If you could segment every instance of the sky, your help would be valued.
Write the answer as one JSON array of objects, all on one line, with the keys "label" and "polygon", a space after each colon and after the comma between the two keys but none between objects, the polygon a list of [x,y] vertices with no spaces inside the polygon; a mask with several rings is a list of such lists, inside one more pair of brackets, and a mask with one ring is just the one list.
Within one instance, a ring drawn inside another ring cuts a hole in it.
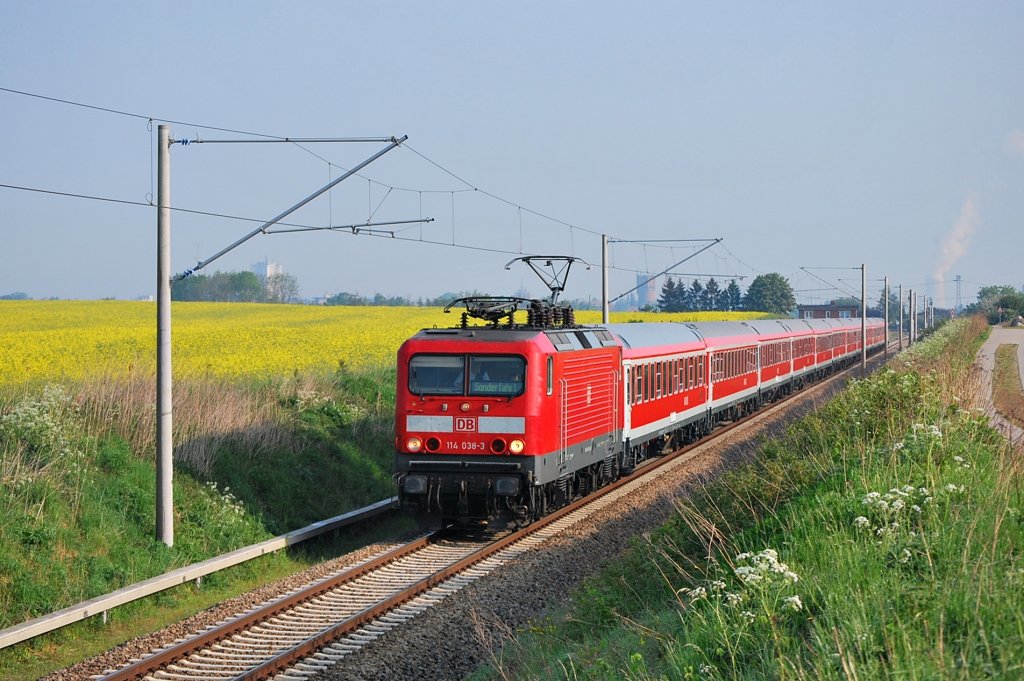
[{"label": "sky", "polygon": [[451,291],[546,294],[542,283],[520,263],[505,264],[524,254],[579,257],[564,294],[568,298],[601,299],[601,234],[609,236],[609,290],[613,299],[637,285],[637,276],[670,270],[683,278],[737,279],[742,289],[758,274],[777,272],[788,278],[800,302],[815,303],[859,292],[861,263],[866,266],[870,301],[879,299],[882,279],[931,295],[940,308],[955,305],[959,274],[962,303],[971,303],[981,286],[1024,283],[1024,2],[879,2],[839,3],[547,2],[21,2],[0,0],[0,224],[0,294],[21,291],[35,298],[136,298],[156,291],[156,126],[168,124],[173,139],[210,142],[171,146],[172,270],[191,269],[386,147],[388,143],[212,143],[223,139],[408,137],[407,141],[285,219],[289,229],[428,219],[433,222],[384,226],[378,234],[345,230],[259,234],[199,272],[240,271],[266,258],[296,277],[304,297],[351,292],[429,298]]}]

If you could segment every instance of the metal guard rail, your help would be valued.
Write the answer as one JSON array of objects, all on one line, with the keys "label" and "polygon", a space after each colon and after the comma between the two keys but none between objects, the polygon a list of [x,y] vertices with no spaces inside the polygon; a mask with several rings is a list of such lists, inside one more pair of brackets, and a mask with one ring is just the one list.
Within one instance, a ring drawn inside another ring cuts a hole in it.
[{"label": "metal guard rail", "polygon": [[391,497],[362,508],[321,521],[295,531],[148,579],[109,593],[0,631],[0,649],[22,642],[31,638],[108,611],[113,608],[173,587],[196,580],[204,576],[248,561],[298,543],[332,530],[381,514],[397,506],[398,497]]}]

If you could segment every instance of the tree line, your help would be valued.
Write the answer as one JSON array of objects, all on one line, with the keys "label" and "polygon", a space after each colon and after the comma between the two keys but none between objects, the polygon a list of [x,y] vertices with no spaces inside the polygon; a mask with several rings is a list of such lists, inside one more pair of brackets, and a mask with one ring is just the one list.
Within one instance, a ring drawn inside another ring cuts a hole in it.
[{"label": "tree line", "polygon": [[965,314],[981,313],[986,315],[990,323],[996,324],[1001,322],[1014,320],[1024,315],[1024,293],[1009,285],[983,286],[978,293],[978,301],[968,306],[963,310]]},{"label": "tree line", "polygon": [[171,283],[171,299],[177,301],[235,302],[265,303],[285,303],[298,301],[299,288],[298,279],[293,275],[285,273],[269,275],[265,281],[251,271],[242,272],[218,272],[208,275],[193,275]]},{"label": "tree line", "polygon": [[751,283],[746,293],[742,293],[734,278],[724,288],[713,277],[703,284],[695,278],[688,286],[682,281],[669,277],[663,286],[657,305],[658,311],[667,312],[712,311],[760,311],[783,315],[787,315],[796,308],[795,296],[787,279],[776,272],[757,276]]}]

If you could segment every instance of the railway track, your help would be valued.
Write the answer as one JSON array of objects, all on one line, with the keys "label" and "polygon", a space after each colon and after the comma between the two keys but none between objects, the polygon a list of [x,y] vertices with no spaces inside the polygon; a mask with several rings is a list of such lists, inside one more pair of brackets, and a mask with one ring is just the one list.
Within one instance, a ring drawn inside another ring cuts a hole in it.
[{"label": "railway track", "polygon": [[[651,461],[631,474],[521,529],[496,538],[492,535],[458,535],[442,531],[390,549],[301,589],[154,652],[123,667],[92,678],[104,681],[139,679],[186,681],[197,679],[276,679],[280,681],[303,679],[324,670],[520,554],[538,546],[567,527],[615,503],[652,477],[667,474],[693,457],[693,450],[710,440],[706,438]],[[749,418],[716,429],[714,438],[747,423]],[[766,414],[789,399],[765,407],[756,414]],[[814,386],[823,386],[849,373],[843,372]]]}]

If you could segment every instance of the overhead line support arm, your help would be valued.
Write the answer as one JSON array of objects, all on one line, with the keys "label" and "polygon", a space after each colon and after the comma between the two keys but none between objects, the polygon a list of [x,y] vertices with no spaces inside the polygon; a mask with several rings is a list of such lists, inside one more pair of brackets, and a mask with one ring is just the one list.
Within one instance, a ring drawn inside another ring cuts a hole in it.
[{"label": "overhead line support arm", "polygon": [[250,239],[259,234],[266,234],[268,228],[280,221],[351,176],[388,152],[399,146],[409,138],[405,135],[400,138],[390,138],[391,144],[329,183],[243,237],[207,259],[197,263],[195,267],[174,277],[174,281],[178,281],[193,274]]}]

